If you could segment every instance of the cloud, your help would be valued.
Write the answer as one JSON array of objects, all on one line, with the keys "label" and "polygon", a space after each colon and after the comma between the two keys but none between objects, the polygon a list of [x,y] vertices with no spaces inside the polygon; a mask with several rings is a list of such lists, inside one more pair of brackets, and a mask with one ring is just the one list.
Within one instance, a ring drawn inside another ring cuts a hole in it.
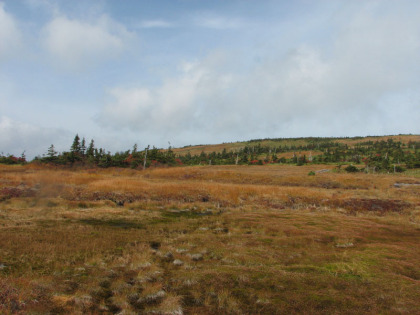
[{"label": "cloud", "polygon": [[170,22],[163,20],[157,19],[159,20],[146,20],[139,23],[138,26],[139,28],[143,28],[147,29],[152,28],[170,28],[174,27],[174,24]]},{"label": "cloud", "polygon": [[219,90],[219,93],[228,88],[230,79],[229,75],[221,75],[211,66],[212,62],[210,57],[205,63],[183,63],[180,67],[179,76],[165,80],[162,85],[156,88],[139,87],[131,88],[112,88],[107,93],[107,103],[104,107],[98,119],[102,125],[118,129],[124,126],[134,131],[139,130],[146,130],[151,133],[160,133],[164,137],[176,132],[191,131],[209,126],[209,124],[202,124],[208,114],[208,102],[213,100],[213,93]]},{"label": "cloud", "polygon": [[129,41],[135,36],[128,31],[125,27],[114,21],[105,15],[96,20],[88,22],[74,19],[70,19],[64,16],[60,16],[56,17],[46,25],[43,31],[44,39],[44,46],[60,67],[68,69],[80,69],[91,66],[103,61],[117,57],[126,49]]},{"label": "cloud", "polygon": [[9,14],[5,11],[3,2],[0,2],[0,58],[6,56],[10,55],[20,44],[21,38],[21,34],[17,26],[17,23],[12,15]]},{"label": "cloud", "polygon": [[45,128],[30,124],[14,120],[6,116],[0,116],[0,134],[2,135],[0,138],[0,151],[4,154],[9,154],[20,155],[24,150],[28,159],[32,159],[36,155],[45,153],[50,145],[54,143],[58,150],[68,149],[61,146],[64,142],[66,145],[71,142],[72,135],[68,132],[64,130],[56,128]]},{"label": "cloud", "polygon": [[227,17],[206,13],[200,13],[193,18],[194,24],[200,27],[218,30],[238,29],[244,27],[246,23],[242,19],[233,17]]},{"label": "cloud", "polygon": [[100,124],[117,129],[127,128],[151,136],[160,134],[163,140],[171,139],[187,145],[193,139],[205,139],[210,142],[225,141],[263,137],[290,136],[339,136],[409,132],[419,133],[420,105],[419,75],[420,63],[418,56],[420,52],[420,14],[408,10],[384,11],[383,6],[370,4],[349,13],[343,7],[343,16],[337,14],[333,26],[333,36],[325,40],[322,45],[311,45],[310,41],[292,47],[284,53],[283,43],[273,52],[266,53],[260,62],[239,71],[235,65],[240,56],[233,54],[229,57],[220,58],[216,53],[202,60],[183,64],[177,75],[164,79],[161,85],[154,87],[140,86],[132,88],[116,87],[107,91],[107,102],[97,119]]}]

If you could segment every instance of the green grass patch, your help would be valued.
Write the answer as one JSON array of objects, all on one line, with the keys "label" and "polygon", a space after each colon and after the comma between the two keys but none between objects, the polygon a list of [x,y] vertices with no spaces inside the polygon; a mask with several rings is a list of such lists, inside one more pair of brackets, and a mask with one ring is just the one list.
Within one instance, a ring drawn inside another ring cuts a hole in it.
[{"label": "green grass patch", "polygon": [[125,220],[123,219],[106,219],[86,218],[88,219],[84,219],[76,220],[79,222],[83,224],[92,225],[90,226],[107,227],[123,229],[143,229],[144,225],[138,222]]}]

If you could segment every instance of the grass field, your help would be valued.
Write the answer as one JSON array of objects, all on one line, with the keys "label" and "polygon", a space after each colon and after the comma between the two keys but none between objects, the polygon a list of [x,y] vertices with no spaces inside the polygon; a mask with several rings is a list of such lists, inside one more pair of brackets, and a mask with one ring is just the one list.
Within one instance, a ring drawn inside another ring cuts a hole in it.
[{"label": "grass field", "polygon": [[[145,171],[122,169],[64,169],[31,164],[24,166],[0,166],[0,314],[113,314],[379,314],[420,314],[420,174],[414,171],[408,174],[347,174],[325,165],[206,166],[149,169]],[[308,176],[309,171],[314,171],[316,176]]]}]

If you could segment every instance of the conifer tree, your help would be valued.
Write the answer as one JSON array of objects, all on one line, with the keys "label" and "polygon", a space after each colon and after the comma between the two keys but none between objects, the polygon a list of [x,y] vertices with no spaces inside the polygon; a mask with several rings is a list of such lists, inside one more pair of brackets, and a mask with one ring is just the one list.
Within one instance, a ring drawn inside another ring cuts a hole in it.
[{"label": "conifer tree", "polygon": [[86,142],[84,137],[83,137],[80,147],[80,152],[82,156],[84,156],[86,151]]},{"label": "conifer tree", "polygon": [[80,139],[77,133],[74,139],[73,143],[71,147],[71,153],[76,154],[80,154],[81,150]]},{"label": "conifer tree", "polygon": [[89,157],[94,156],[94,149],[95,151],[94,144],[94,140],[92,139],[86,151],[86,155]]},{"label": "conifer tree", "polygon": [[26,156],[25,152],[27,151],[23,151],[20,158],[21,163],[25,163],[26,161]]},{"label": "conifer tree", "polygon": [[51,145],[48,149],[47,154],[48,158],[53,159],[56,157],[57,153],[57,151],[55,151],[55,148],[53,144],[51,144]]}]

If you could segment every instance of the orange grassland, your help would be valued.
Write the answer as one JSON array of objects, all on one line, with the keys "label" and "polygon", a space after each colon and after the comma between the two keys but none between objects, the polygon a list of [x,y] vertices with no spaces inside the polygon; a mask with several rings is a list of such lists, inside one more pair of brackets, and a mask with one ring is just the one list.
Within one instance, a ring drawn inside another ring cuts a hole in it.
[{"label": "orange grassland", "polygon": [[[122,169],[69,169],[37,166],[33,164],[24,166],[0,166],[0,313],[7,314],[224,314],[419,314],[420,304],[420,174],[348,174],[329,165],[292,166],[284,165],[242,166],[204,166],[149,169],[145,171]],[[309,171],[314,171],[316,176],[308,176]]]}]

